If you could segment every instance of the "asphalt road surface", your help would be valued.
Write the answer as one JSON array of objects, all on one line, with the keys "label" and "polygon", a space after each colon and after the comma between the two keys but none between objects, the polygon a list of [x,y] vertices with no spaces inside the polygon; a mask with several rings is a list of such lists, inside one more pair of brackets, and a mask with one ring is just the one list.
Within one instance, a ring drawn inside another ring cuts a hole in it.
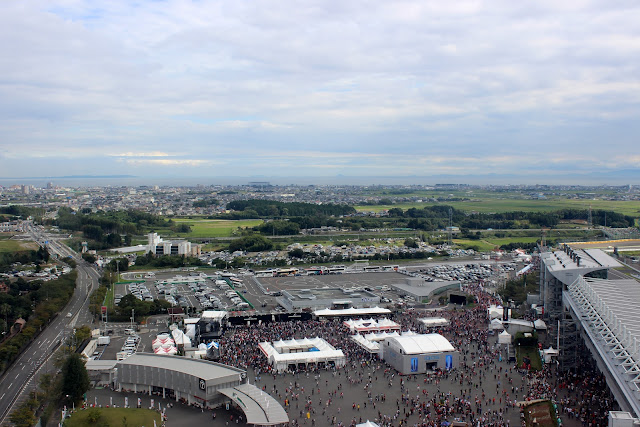
[{"label": "asphalt road surface", "polygon": [[[100,273],[81,259],[78,255],[65,245],[54,241],[47,241],[48,237],[43,230],[35,226],[31,226],[28,231],[32,236],[33,240],[42,244],[46,241],[50,252],[62,258],[70,256],[76,260],[78,275],[74,295],[65,309],[45,327],[0,379],[0,425],[6,425],[9,414],[17,402],[37,385],[36,373],[41,374],[54,369],[52,363],[45,363],[64,338],[73,332],[73,328],[77,325],[90,324],[93,318],[88,310],[88,297],[93,289],[97,286]],[[71,313],[71,317],[67,317],[67,313]],[[44,369],[37,370],[44,365]]]}]

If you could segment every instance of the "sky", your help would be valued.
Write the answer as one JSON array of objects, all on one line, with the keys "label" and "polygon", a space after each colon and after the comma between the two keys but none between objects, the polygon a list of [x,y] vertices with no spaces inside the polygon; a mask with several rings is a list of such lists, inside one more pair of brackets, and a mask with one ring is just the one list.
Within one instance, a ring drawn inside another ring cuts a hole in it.
[{"label": "sky", "polygon": [[0,3],[0,178],[125,174],[146,177],[206,177],[226,176],[267,177],[460,176],[489,174],[514,175],[535,181],[546,175],[640,170],[640,1],[533,1],[401,0],[387,1],[173,0],[159,1],[7,0]]}]

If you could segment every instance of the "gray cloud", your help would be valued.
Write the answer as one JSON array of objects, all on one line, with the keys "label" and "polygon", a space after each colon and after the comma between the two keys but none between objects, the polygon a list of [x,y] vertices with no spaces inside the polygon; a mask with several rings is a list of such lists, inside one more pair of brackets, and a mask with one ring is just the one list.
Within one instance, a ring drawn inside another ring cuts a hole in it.
[{"label": "gray cloud", "polygon": [[[562,159],[561,168],[638,167],[637,159],[618,155],[635,148],[640,99],[640,28],[640,6],[633,2],[558,2],[462,1],[451,4],[435,1],[361,2],[314,1],[200,2],[171,0],[162,2],[102,2],[75,0],[5,3],[0,18],[0,126],[4,175],[23,175],[36,159],[48,159],[41,166],[48,174],[85,169],[115,174],[135,168],[141,174],[162,171],[179,175],[193,175],[220,174],[301,174],[417,174],[427,166],[435,173],[481,173],[489,164],[494,172],[509,173],[553,165],[553,158]],[[106,153],[169,153],[167,158],[102,156]]]}]

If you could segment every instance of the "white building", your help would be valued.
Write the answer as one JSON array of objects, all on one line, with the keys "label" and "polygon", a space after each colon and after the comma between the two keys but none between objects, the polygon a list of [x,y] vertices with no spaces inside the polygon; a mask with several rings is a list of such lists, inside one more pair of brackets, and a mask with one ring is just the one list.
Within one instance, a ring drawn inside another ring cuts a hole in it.
[{"label": "white building", "polygon": [[173,255],[198,256],[200,253],[200,245],[192,245],[191,242],[185,240],[165,241],[156,233],[148,233],[148,239],[147,252],[150,252],[157,256],[168,255]]}]

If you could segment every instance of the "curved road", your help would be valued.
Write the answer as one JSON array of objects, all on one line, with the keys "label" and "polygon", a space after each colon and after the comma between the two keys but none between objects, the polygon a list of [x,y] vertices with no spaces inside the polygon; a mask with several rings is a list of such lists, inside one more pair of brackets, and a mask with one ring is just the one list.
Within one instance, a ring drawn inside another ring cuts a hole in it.
[{"label": "curved road", "polygon": [[[80,325],[89,324],[93,321],[88,309],[88,298],[93,288],[97,286],[100,274],[96,269],[85,262],[80,256],[65,245],[54,241],[50,241],[47,245],[49,252],[62,258],[70,256],[77,262],[77,270],[78,274],[74,293],[71,300],[63,312],[51,321],[24,351],[4,375],[0,379],[0,425],[8,425],[8,416],[23,392],[32,391],[37,385],[34,376],[51,355],[65,337],[71,333],[76,324]],[[42,244],[48,239],[42,228],[31,225],[27,231],[37,243]],[[53,364],[47,364],[46,367],[53,369]],[[67,313],[71,313],[71,317],[67,317]]]}]

